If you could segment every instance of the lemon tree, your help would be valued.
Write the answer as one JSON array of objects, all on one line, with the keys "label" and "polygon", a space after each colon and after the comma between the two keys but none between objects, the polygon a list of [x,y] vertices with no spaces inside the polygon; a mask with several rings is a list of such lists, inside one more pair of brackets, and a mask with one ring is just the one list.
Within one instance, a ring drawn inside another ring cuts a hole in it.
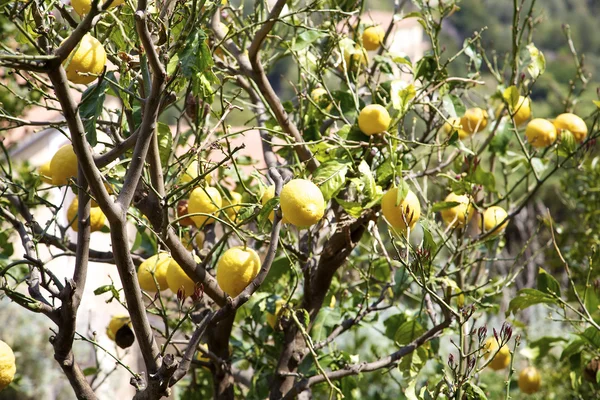
[{"label": "lemon tree", "polygon": [[[504,5],[491,0],[401,1],[393,9],[378,1],[257,1],[251,6],[241,1],[106,2],[41,0],[34,2],[5,2],[0,5],[0,131],[0,314],[7,340],[15,345],[19,373],[6,391],[8,397],[46,398],[58,380],[31,389],[25,384],[53,365],[79,398],[93,399],[129,380],[134,398],[220,399],[369,398],[458,399],[514,398],[534,391],[540,397],[598,398],[600,295],[597,289],[598,237],[600,105],[594,59],[580,50],[596,40],[580,34],[588,18],[573,18],[574,9],[596,16],[600,10],[592,1],[565,8],[553,0]],[[15,359],[0,345],[0,384],[13,380]],[[19,313],[38,313],[32,323],[20,323]],[[497,17],[503,26],[487,24]]]}]

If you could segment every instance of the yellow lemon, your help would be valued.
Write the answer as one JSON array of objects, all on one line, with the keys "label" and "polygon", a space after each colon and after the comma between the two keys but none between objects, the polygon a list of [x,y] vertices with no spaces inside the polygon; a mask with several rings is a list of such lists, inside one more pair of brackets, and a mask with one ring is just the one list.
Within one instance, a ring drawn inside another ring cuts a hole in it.
[{"label": "yellow lemon", "polygon": [[172,259],[167,252],[162,252],[148,258],[138,267],[137,274],[139,284],[142,290],[151,293],[155,293],[157,290],[157,283],[158,285],[158,290],[162,291],[169,287],[167,280],[167,270]]},{"label": "yellow lemon", "polygon": [[216,215],[222,206],[222,198],[218,190],[213,187],[199,187],[193,190],[188,201],[188,211],[190,214],[201,213],[208,215],[194,215],[189,217],[193,220],[197,227],[214,223],[214,218],[211,218],[210,215]]},{"label": "yellow lemon", "polygon": [[269,326],[274,330],[282,307],[287,302],[283,299],[279,299],[275,301],[275,309],[274,313],[267,312],[266,319],[267,322]]},{"label": "yellow lemon", "polygon": [[198,177],[198,171],[199,167],[198,162],[197,160],[193,160],[187,167],[184,172],[180,175],[179,180],[179,184],[184,184],[189,182]]},{"label": "yellow lemon", "polygon": [[382,213],[389,224],[399,231],[405,231],[407,224],[412,230],[420,217],[420,204],[417,197],[413,192],[409,190],[404,198],[398,199],[398,188],[392,188],[383,195],[381,202]]},{"label": "yellow lemon", "polygon": [[104,47],[97,39],[90,35],[86,34],[64,63],[67,79],[72,82],[78,84],[88,84],[95,80],[103,71],[106,63],[107,57]]},{"label": "yellow lemon", "polygon": [[11,348],[8,344],[1,340],[0,341],[0,391],[6,388],[12,381],[16,372],[15,359],[14,353]]},{"label": "yellow lemon", "polygon": [[303,179],[293,179],[283,186],[280,197],[281,207],[283,214],[291,224],[302,228],[312,226],[322,219],[325,209],[325,200],[320,190],[313,182]]},{"label": "yellow lemon", "polygon": [[558,116],[553,122],[555,126],[559,131],[563,130],[567,130],[571,132],[578,143],[583,142],[586,137],[588,133],[588,129],[586,124],[583,119],[576,115],[571,113],[565,113]]},{"label": "yellow lemon", "polygon": [[237,214],[241,208],[240,204],[242,203],[242,194],[231,191],[230,194],[230,198],[226,197],[223,200],[223,206],[227,214],[232,221],[235,221]]},{"label": "yellow lemon", "polygon": [[378,25],[365,29],[362,36],[362,40],[364,48],[369,51],[376,50],[380,47],[383,41],[385,35],[385,31],[382,27]]},{"label": "yellow lemon", "polygon": [[[266,189],[261,198],[261,203],[263,206],[270,200],[274,197],[275,187],[276,186],[272,185]],[[274,211],[270,211],[272,212],[269,215],[269,219],[272,223],[274,219]],[[286,219],[282,212],[282,218],[281,222],[282,224],[290,222]]]},{"label": "yellow lemon", "polygon": [[458,136],[461,140],[469,137],[470,135],[469,133],[462,129],[461,120],[459,117],[448,118],[448,121],[444,123],[443,128],[444,132],[450,137],[456,131],[458,132]]},{"label": "yellow lemon", "polygon": [[38,168],[38,172],[42,181],[43,182],[49,184],[53,184],[52,179],[51,169],[50,166],[51,162],[47,162]]},{"label": "yellow lemon", "polygon": [[131,322],[129,315],[118,315],[112,317],[108,324],[106,328],[106,333],[109,338],[114,341],[115,339],[116,332],[125,325],[130,324]]},{"label": "yellow lemon", "polygon": [[550,121],[540,118],[536,118],[529,122],[526,128],[526,134],[527,140],[534,148],[543,148],[551,145],[557,140],[557,131],[554,125]]},{"label": "yellow lemon", "polygon": [[458,227],[462,227],[470,221],[473,215],[473,208],[470,199],[467,195],[456,195],[455,193],[451,193],[443,200],[446,202],[458,202],[459,204],[451,208],[446,208],[441,211],[441,215],[442,219],[447,226]]},{"label": "yellow lemon", "polygon": [[491,355],[496,354],[492,360],[489,364],[489,367],[497,371],[505,368],[510,365],[511,356],[510,351],[506,345],[504,345],[498,350],[499,346],[497,341],[496,341],[495,337],[491,337],[486,340],[484,347],[485,354],[484,356],[487,360]]},{"label": "yellow lemon", "polygon": [[312,91],[310,95],[313,101],[321,107],[328,111],[332,108],[333,104],[331,102],[327,92],[324,88],[317,88]]},{"label": "yellow lemon", "polygon": [[[89,13],[91,9],[92,0],[71,0],[71,5],[77,13],[78,15],[83,16]],[[113,8],[123,4],[125,0],[114,0],[111,4],[109,8]],[[104,1],[100,0],[99,4],[101,7],[103,2]]]},{"label": "yellow lemon", "polygon": [[[99,207],[90,207],[90,228],[91,232],[100,231],[105,225],[106,217],[102,211]],[[67,218],[69,222],[72,229],[76,232],[78,232],[78,199],[79,198],[75,197],[69,206],[67,210]]]},{"label": "yellow lemon", "polygon": [[528,394],[532,394],[538,392],[541,386],[541,375],[539,371],[535,367],[529,366],[520,372],[518,380],[518,385],[521,392]]},{"label": "yellow lemon", "polygon": [[391,118],[387,110],[382,106],[377,104],[373,104],[365,107],[361,110],[358,119],[358,124],[361,131],[366,135],[378,134],[387,130],[391,122]]},{"label": "yellow lemon", "polygon": [[232,297],[236,297],[249,285],[259,272],[261,267],[261,262],[257,253],[252,249],[248,247],[239,246],[233,247],[224,252],[217,264],[217,271],[216,276],[217,282],[223,291]]},{"label": "yellow lemon", "polygon": [[485,233],[493,229],[494,230],[494,234],[498,234],[504,230],[508,224],[508,220],[506,220],[501,226],[497,226],[507,218],[508,214],[502,207],[496,206],[492,206],[485,210],[479,221],[479,226],[481,231]]},{"label": "yellow lemon", "polygon": [[485,129],[487,125],[488,121],[488,116],[487,111],[480,108],[472,108],[467,110],[461,119],[462,129],[471,134],[477,133]]},{"label": "yellow lemon", "polygon": [[50,172],[53,184],[59,186],[66,185],[70,178],[76,178],[78,173],[78,161],[71,144],[62,146],[54,155],[50,163]]},{"label": "yellow lemon", "polygon": [[361,47],[347,47],[343,49],[343,54],[346,65],[346,68],[350,71],[356,71],[362,66],[366,66],[368,63],[368,57],[367,53],[365,49]]},{"label": "yellow lemon", "polygon": [[[176,293],[181,289],[183,289],[185,297],[190,296],[194,293],[196,288],[196,284],[194,280],[189,277],[181,267],[175,260],[171,258],[166,275],[166,279],[168,284],[169,289],[174,293]],[[196,256],[194,256],[196,263],[198,263],[202,260]]]},{"label": "yellow lemon", "polygon": [[520,96],[516,106],[515,110],[511,110],[516,126],[519,126],[531,118],[531,108],[530,99],[523,96]]}]

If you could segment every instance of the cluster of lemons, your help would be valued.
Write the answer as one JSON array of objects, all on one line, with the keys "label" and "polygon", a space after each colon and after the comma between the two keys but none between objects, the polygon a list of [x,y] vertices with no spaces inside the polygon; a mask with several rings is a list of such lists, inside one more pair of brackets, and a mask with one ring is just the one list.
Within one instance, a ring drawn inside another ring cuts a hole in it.
[{"label": "cluster of lemons", "polygon": [[[509,348],[504,344],[500,349],[498,342],[494,337],[489,337],[484,344],[484,348],[485,352],[484,356],[487,360],[491,354],[495,354],[488,366],[495,371],[501,370],[506,368],[510,365],[511,355]],[[531,394],[538,392],[541,386],[541,374],[534,366],[528,366],[519,373],[518,382],[519,389],[524,393]]]}]

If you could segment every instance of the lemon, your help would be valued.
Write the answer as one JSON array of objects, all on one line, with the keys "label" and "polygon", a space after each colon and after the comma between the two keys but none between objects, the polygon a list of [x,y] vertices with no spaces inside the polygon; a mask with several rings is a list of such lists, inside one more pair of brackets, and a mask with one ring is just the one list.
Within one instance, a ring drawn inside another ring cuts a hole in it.
[{"label": "lemon", "polygon": [[[261,198],[261,203],[263,206],[270,200],[274,197],[275,187],[276,186],[272,185],[266,189]],[[271,211],[269,215],[269,220],[273,223],[275,211]],[[286,219],[282,212],[282,217],[281,222],[282,224],[290,222]]]},{"label": "lemon", "polygon": [[379,134],[387,130],[391,122],[391,118],[387,110],[382,106],[377,104],[373,104],[365,107],[361,110],[358,119],[358,124],[361,131],[367,135]]},{"label": "lemon", "polygon": [[343,49],[343,56],[346,64],[346,68],[351,71],[357,71],[360,66],[366,66],[368,63],[368,56],[365,49],[361,47],[347,47]]},{"label": "lemon", "polygon": [[42,181],[43,182],[51,185],[53,183],[52,180],[51,170],[50,166],[51,162],[47,162],[38,168],[38,172]]},{"label": "lemon", "polygon": [[444,132],[450,137],[456,130],[458,133],[458,138],[463,139],[467,138],[471,135],[469,133],[462,129],[461,120],[459,117],[448,118],[448,121],[444,123],[443,128]]},{"label": "lemon", "polygon": [[97,39],[90,35],[86,34],[64,63],[67,79],[72,82],[78,84],[88,84],[95,80],[103,71],[106,63],[107,57],[104,47]]},{"label": "lemon", "polygon": [[446,208],[441,211],[441,215],[442,219],[447,226],[458,227],[463,227],[470,221],[473,215],[473,208],[470,199],[467,195],[456,195],[455,193],[451,193],[443,200],[446,202],[458,202],[459,204],[451,208]]},{"label": "lemon", "polygon": [[[168,284],[169,289],[174,293],[178,293],[179,289],[183,289],[184,293],[184,297],[190,296],[194,294],[196,288],[196,284],[194,280],[189,277],[181,267],[175,260],[171,258],[166,275],[166,280]],[[195,256],[194,257],[197,264],[201,261],[199,257]]]},{"label": "lemon", "polygon": [[570,131],[573,135],[576,141],[579,143],[583,142],[586,137],[588,133],[588,129],[586,124],[583,119],[576,115],[571,113],[565,113],[558,116],[553,122],[558,131],[566,130]]},{"label": "lemon", "polygon": [[184,172],[180,175],[179,180],[179,184],[184,184],[189,182],[198,177],[198,171],[199,167],[198,162],[197,160],[193,160],[187,167]]},{"label": "lemon", "polygon": [[398,188],[392,188],[383,195],[381,202],[381,206],[383,214],[388,223],[392,225],[396,229],[400,231],[405,231],[407,223],[411,230],[420,218],[420,204],[417,197],[412,191],[408,190],[404,198],[398,200]]},{"label": "lemon", "polygon": [[71,144],[62,146],[54,155],[50,163],[50,172],[53,184],[59,186],[66,185],[70,178],[76,178],[78,174],[78,161]]},{"label": "lemon", "polygon": [[109,322],[106,328],[106,333],[109,338],[114,341],[115,340],[116,332],[125,325],[130,324],[131,322],[129,315],[119,315],[117,316],[113,316]]},{"label": "lemon", "polygon": [[511,114],[515,114],[513,116],[516,126],[520,126],[521,125],[531,118],[531,108],[530,99],[523,96],[519,96],[519,99],[515,108],[515,110],[511,110]]},{"label": "lemon", "polygon": [[[77,13],[78,15],[83,16],[89,13],[91,9],[92,0],[71,0],[71,5]],[[126,0],[114,0],[111,4],[109,8],[114,8],[124,3]],[[102,6],[103,1],[101,0],[100,1],[99,5]]]},{"label": "lemon", "polygon": [[[90,207],[90,228],[91,232],[99,231],[105,226],[105,222],[106,218],[102,210],[98,207]],[[67,218],[70,223],[71,228],[76,232],[78,232],[78,199],[79,198],[75,197],[69,206],[67,210]]]},{"label": "lemon", "polygon": [[0,341],[0,391],[6,388],[12,381],[16,372],[15,359],[14,353],[8,344],[1,340]]},{"label": "lemon", "polygon": [[378,25],[365,29],[362,36],[362,40],[364,48],[369,51],[376,50],[380,47],[383,41],[385,35],[385,31],[382,27]]},{"label": "lemon", "polygon": [[502,207],[496,206],[492,206],[485,210],[479,222],[479,226],[481,231],[485,233],[493,229],[494,229],[494,234],[498,234],[504,230],[508,224],[508,219],[500,226],[498,226],[501,222],[505,220],[508,215],[506,211]]},{"label": "lemon", "polygon": [[323,88],[317,88],[312,91],[310,95],[313,101],[321,107],[328,111],[332,108],[333,104],[332,104],[328,95],[328,92]]},{"label": "lemon", "polygon": [[152,293],[157,292],[157,283],[159,292],[168,288],[169,286],[167,280],[167,270],[172,259],[168,253],[162,252],[148,258],[138,267],[137,274],[139,284],[141,289],[147,292]]},{"label": "lemon", "polygon": [[496,341],[495,337],[489,337],[484,344],[484,348],[485,354],[484,356],[487,360],[491,355],[495,354],[495,355],[491,362],[488,364],[490,368],[497,371],[505,368],[509,366],[511,358],[510,351],[506,345],[504,345],[498,350],[499,346],[497,341]]},{"label": "lemon", "polygon": [[518,385],[521,392],[528,394],[532,394],[538,392],[541,386],[541,375],[535,367],[529,366],[520,372],[518,379]]},{"label": "lemon", "polygon": [[283,186],[280,196],[281,207],[283,214],[291,224],[302,228],[312,226],[322,219],[325,209],[325,200],[320,190],[313,182],[303,179],[293,179]]},{"label": "lemon", "polygon": [[237,192],[230,192],[230,198],[225,197],[223,200],[223,206],[226,213],[232,221],[235,221],[237,214],[241,208],[240,204],[242,203],[242,195]]},{"label": "lemon", "polygon": [[527,140],[534,148],[543,148],[551,145],[557,140],[557,131],[554,125],[550,121],[540,118],[536,118],[529,122],[526,128],[526,134]]},{"label": "lemon", "polygon": [[206,215],[196,215],[190,216],[198,228],[215,222],[209,215],[215,215],[222,208],[222,199],[218,190],[213,187],[199,187],[193,190],[188,201],[188,211],[190,214],[201,213]]},{"label": "lemon", "polygon": [[472,108],[467,110],[461,119],[461,123],[463,130],[470,134],[478,133],[486,128],[488,121],[488,116],[487,111],[480,108]]},{"label": "lemon", "polygon": [[282,306],[287,302],[283,299],[279,299],[275,301],[275,309],[274,313],[271,313],[267,312],[266,319],[267,322],[269,326],[274,330],[278,319],[280,315],[280,313]]},{"label": "lemon", "polygon": [[217,271],[216,276],[217,282],[223,291],[232,297],[236,297],[249,285],[259,272],[261,267],[261,262],[257,253],[252,249],[248,247],[239,246],[233,247],[224,252],[217,264]]}]

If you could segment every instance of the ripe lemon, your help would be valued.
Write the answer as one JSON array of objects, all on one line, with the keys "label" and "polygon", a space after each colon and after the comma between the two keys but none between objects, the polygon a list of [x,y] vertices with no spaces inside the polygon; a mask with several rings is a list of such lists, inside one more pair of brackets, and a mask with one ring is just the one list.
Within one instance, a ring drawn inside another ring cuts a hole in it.
[{"label": "ripe lemon", "polygon": [[217,271],[216,276],[217,282],[223,291],[232,297],[236,297],[249,285],[259,272],[261,267],[261,262],[259,256],[253,249],[247,247],[240,246],[233,247],[224,252],[217,264]]},{"label": "ripe lemon", "polygon": [[461,123],[462,127],[467,133],[472,134],[477,133],[485,129],[488,123],[488,116],[487,111],[480,108],[472,108],[467,110],[461,119]]},{"label": "ripe lemon", "polygon": [[[272,185],[266,189],[261,198],[261,203],[263,206],[270,200],[274,197],[275,187],[276,186]],[[283,213],[282,214],[282,218],[281,222],[282,224],[287,223],[289,222]],[[274,219],[274,211],[270,211],[272,212],[269,215],[269,219],[272,223]]]},{"label": "ripe lemon", "polygon": [[0,391],[6,388],[12,381],[16,372],[15,359],[14,353],[8,344],[1,340],[0,341]]},{"label": "ripe lemon", "polygon": [[[194,293],[196,288],[196,284],[194,280],[189,277],[181,267],[174,259],[170,258],[170,260],[166,274],[166,279],[169,288],[173,293],[177,293],[181,289],[183,289],[185,297],[190,296]],[[198,263],[202,260],[196,256],[194,256],[196,263]]]},{"label": "ripe lemon", "polygon": [[485,233],[493,229],[494,229],[494,234],[498,234],[504,230],[508,224],[508,219],[500,226],[496,227],[500,223],[505,220],[508,215],[506,211],[501,207],[497,206],[493,206],[487,209],[486,209],[479,221],[479,226],[481,231]]},{"label": "ripe lemon", "polygon": [[[89,13],[91,9],[92,0],[71,0],[71,5],[77,13],[78,15],[83,16]],[[125,0],[114,0],[111,4],[109,8],[114,8],[124,3]],[[100,0],[100,7],[105,1]]]},{"label": "ripe lemon", "polygon": [[541,386],[541,375],[535,367],[529,366],[520,372],[518,379],[518,385],[521,392],[528,394],[532,394],[538,392]]},{"label": "ripe lemon", "polygon": [[321,107],[328,111],[332,108],[333,104],[331,102],[329,97],[328,96],[328,92],[323,88],[317,88],[312,91],[310,95],[313,101]]},{"label": "ripe lemon", "polygon": [[187,167],[184,172],[180,175],[179,180],[179,184],[184,184],[189,182],[198,177],[198,170],[199,166],[197,160],[193,160]]},{"label": "ripe lemon", "polygon": [[320,190],[313,182],[303,179],[293,179],[283,186],[280,196],[281,208],[283,213],[291,224],[301,228],[312,226],[322,219],[325,209],[325,200]]},{"label": "ripe lemon", "polygon": [[52,179],[51,170],[50,166],[51,162],[47,162],[38,168],[38,172],[42,181],[43,182],[52,185]]},{"label": "ripe lemon", "polygon": [[511,113],[514,113],[513,117],[515,122],[516,126],[519,126],[531,118],[531,108],[530,99],[523,96],[519,96],[519,99],[515,108],[515,110],[511,110]]},{"label": "ripe lemon", "polygon": [[[91,232],[100,231],[105,225],[106,217],[102,211],[99,207],[90,207],[90,228]],[[69,206],[67,210],[67,218],[70,223],[71,228],[76,232],[78,232],[78,199],[79,198],[75,197]]]},{"label": "ripe lemon", "polygon": [[406,230],[407,224],[412,229],[420,218],[420,204],[417,197],[410,189],[406,194],[404,198],[398,200],[398,188],[393,188],[384,194],[381,201],[381,206],[383,214],[388,223],[396,229],[400,231]]},{"label": "ripe lemon", "polygon": [[279,299],[275,301],[275,309],[274,313],[267,312],[266,319],[267,322],[269,326],[273,329],[275,329],[276,324],[279,317],[282,306],[287,302],[283,299]]},{"label": "ripe lemon", "polygon": [[469,137],[470,135],[469,133],[462,129],[461,120],[459,117],[448,118],[448,121],[444,123],[443,128],[444,132],[450,137],[456,131],[458,132],[458,136],[461,140]]},{"label": "ripe lemon", "polygon": [[494,337],[489,337],[486,341],[484,345],[484,349],[485,353],[484,356],[487,360],[491,355],[496,354],[492,360],[488,365],[495,371],[503,369],[509,366],[511,358],[510,351],[506,345],[503,345],[498,352],[498,343]]},{"label": "ripe lemon", "polygon": [[214,215],[222,208],[222,199],[218,190],[213,187],[199,187],[193,190],[188,201],[188,212],[191,214],[198,213],[209,214],[207,215],[197,215],[191,216],[192,219],[197,227],[214,223],[215,220],[208,215]]},{"label": "ripe lemon", "polygon": [[358,119],[358,124],[361,131],[366,135],[378,134],[387,130],[391,122],[391,118],[387,110],[382,106],[377,104],[373,104],[365,107],[361,110]]},{"label": "ripe lemon", "polygon": [[52,178],[52,184],[59,186],[66,185],[70,178],[76,178],[78,174],[78,165],[77,158],[70,143],[69,145],[62,146],[54,155],[50,163],[50,174]]},{"label": "ripe lemon", "polygon": [[557,140],[557,131],[554,125],[550,121],[540,118],[536,118],[529,122],[526,128],[526,134],[527,140],[534,148],[543,148],[551,145]]},{"label": "ripe lemon", "polygon": [[366,66],[368,63],[368,57],[367,53],[365,49],[361,47],[347,47],[343,49],[343,56],[346,64],[346,68],[350,71],[356,71],[362,66]]},{"label": "ripe lemon", "polygon": [[157,290],[157,283],[159,292],[168,288],[169,286],[167,280],[167,270],[172,259],[168,253],[162,252],[148,258],[138,267],[137,274],[139,284],[142,290],[151,293],[155,293]]},{"label": "ripe lemon", "polygon": [[242,203],[242,194],[231,191],[230,194],[230,198],[225,197],[223,200],[223,206],[226,213],[232,221],[235,221],[237,214],[241,208],[240,204]]},{"label": "ripe lemon", "polygon": [[109,338],[114,341],[119,347],[123,348],[127,348],[131,346],[135,340],[135,336],[131,328],[131,318],[127,315],[120,315],[112,317],[106,329],[106,333]]},{"label": "ripe lemon", "polygon": [[555,126],[559,131],[563,130],[567,130],[571,132],[578,143],[583,142],[586,137],[588,133],[588,129],[586,124],[583,119],[578,116],[571,113],[565,113],[558,116],[553,122]]},{"label": "ripe lemon", "polygon": [[385,35],[385,31],[382,27],[378,25],[365,29],[362,36],[362,40],[364,48],[369,51],[376,50],[380,47],[383,41]]},{"label": "ripe lemon", "polygon": [[106,63],[107,57],[104,47],[97,39],[87,33],[81,40],[77,47],[73,51],[65,61],[65,69],[68,81],[78,84],[88,84],[95,80],[103,71]]},{"label": "ripe lemon", "polygon": [[455,193],[451,193],[443,200],[446,202],[458,202],[459,204],[451,208],[446,208],[441,211],[441,215],[442,219],[447,226],[458,227],[462,227],[470,221],[473,215],[473,208],[470,199],[467,195],[456,195]]}]

